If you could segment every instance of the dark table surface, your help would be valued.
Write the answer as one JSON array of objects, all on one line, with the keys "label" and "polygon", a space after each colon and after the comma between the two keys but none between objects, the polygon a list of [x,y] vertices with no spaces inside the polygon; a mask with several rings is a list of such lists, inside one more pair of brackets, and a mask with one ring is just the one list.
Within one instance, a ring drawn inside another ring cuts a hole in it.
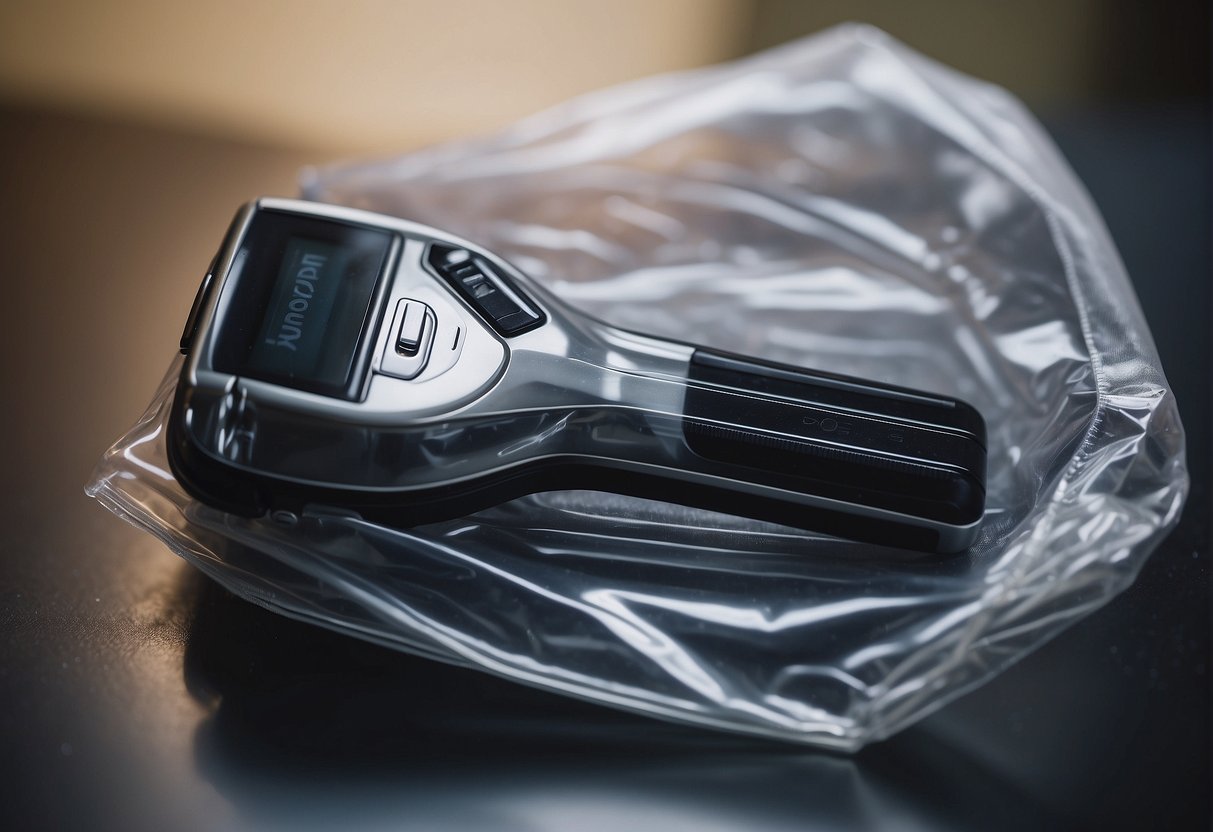
[{"label": "dark table surface", "polygon": [[0,303],[5,493],[0,503],[0,725],[5,755],[0,816],[11,829],[363,828],[536,830],[993,829],[1201,829],[1210,819],[1209,345],[1210,267],[1209,126],[1204,112],[1183,108],[1074,116],[1049,125],[1102,209],[1137,287],[1188,431],[1192,489],[1183,519],[1125,593],[988,684],[890,740],[850,758],[652,722],[378,648],[276,616],[229,595],[81,493],[100,452],[139,415],[169,360],[199,275],[236,204],[262,193],[290,194],[305,155],[216,139],[11,108],[0,110],[4,303]]}]

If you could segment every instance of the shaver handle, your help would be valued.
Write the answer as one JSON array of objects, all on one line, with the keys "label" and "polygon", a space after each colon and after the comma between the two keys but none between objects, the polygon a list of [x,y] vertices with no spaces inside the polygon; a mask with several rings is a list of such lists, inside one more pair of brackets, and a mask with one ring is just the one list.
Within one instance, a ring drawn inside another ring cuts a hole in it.
[{"label": "shaver handle", "polygon": [[[716,473],[733,476],[740,487],[724,499],[735,500],[732,510],[786,523],[909,548],[957,552],[971,543],[984,509],[985,429],[980,414],[964,402],[863,380],[805,370],[697,348],[690,360],[682,427],[688,449],[695,456],[719,466]],[[799,495],[791,500],[766,502],[745,483]]]}]

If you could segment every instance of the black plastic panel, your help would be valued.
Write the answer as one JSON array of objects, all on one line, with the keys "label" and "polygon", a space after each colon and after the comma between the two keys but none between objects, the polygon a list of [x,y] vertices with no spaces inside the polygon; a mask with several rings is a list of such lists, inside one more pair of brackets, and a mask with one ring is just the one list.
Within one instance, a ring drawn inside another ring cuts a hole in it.
[{"label": "black plastic panel", "polygon": [[[974,409],[959,401],[845,377],[822,374],[697,349],[692,359],[685,408],[684,432],[691,451],[705,458],[746,468],[749,479],[863,507],[867,507],[963,527],[981,518],[984,507],[984,422]],[[871,522],[859,516],[856,523]],[[738,396],[735,391],[757,394]]]},{"label": "black plastic panel", "polygon": [[483,258],[459,247],[434,243],[429,249],[427,261],[432,269],[446,279],[455,291],[462,297],[500,334],[506,337],[518,335],[540,326],[547,319],[518,287]]}]

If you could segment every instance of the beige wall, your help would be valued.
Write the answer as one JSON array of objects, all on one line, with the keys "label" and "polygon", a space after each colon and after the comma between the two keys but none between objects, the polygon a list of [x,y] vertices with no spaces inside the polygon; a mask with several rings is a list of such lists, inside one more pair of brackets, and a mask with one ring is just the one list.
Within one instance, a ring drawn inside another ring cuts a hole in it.
[{"label": "beige wall", "polygon": [[691,67],[733,56],[742,31],[748,35],[749,9],[741,0],[489,0],[201,0],[195,3],[160,0],[1,0],[0,5],[0,98],[179,125],[188,129],[291,146],[356,152],[397,149],[498,126],[579,93],[658,72]]},{"label": "beige wall", "polygon": [[[577,94],[647,75],[724,60],[854,18],[876,24],[941,62],[1008,88],[1042,113],[1088,102],[1139,40],[1137,26],[1169,17],[1162,12],[1136,20],[1131,3],[1096,0],[559,0],[60,0],[0,0],[0,105],[6,101],[182,127],[189,131],[330,153],[391,152],[462,134],[487,131]],[[1136,51],[1155,71],[1162,56]]]}]

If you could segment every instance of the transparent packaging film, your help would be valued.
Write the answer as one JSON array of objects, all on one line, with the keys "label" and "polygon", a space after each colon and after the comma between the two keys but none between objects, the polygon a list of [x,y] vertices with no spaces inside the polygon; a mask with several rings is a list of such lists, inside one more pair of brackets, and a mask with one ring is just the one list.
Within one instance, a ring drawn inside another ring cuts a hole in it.
[{"label": "transparent packaging film", "polygon": [[[733,64],[638,82],[575,100],[493,135],[441,145],[395,159],[314,170],[305,175],[305,197],[402,217],[456,234],[492,250],[564,302],[615,327],[716,350],[911,388],[973,404],[987,422],[985,512],[975,544],[954,559],[911,560],[897,551],[756,520],[591,490],[541,492],[456,519],[404,528],[314,506],[291,524],[222,512],[191,499],[170,474],[164,439],[181,363],[176,361],[144,417],[102,459],[88,492],[239,594],[277,610],[368,639],[616,706],[676,719],[849,750],[886,737],[995,673],[1124,588],[1177,515],[1186,491],[1182,428],[1145,323],[1103,223],[1069,169],[1030,115],[1004,92],[942,68],[867,27],[844,27]],[[644,339],[602,351],[647,409],[608,428],[661,441],[665,378],[626,373],[628,349],[644,350]],[[539,404],[523,422],[520,408],[500,407],[521,441],[538,441],[577,410]],[[429,437],[401,443],[473,458],[468,436],[446,446],[431,425]],[[425,477],[412,463],[392,475]]]}]

